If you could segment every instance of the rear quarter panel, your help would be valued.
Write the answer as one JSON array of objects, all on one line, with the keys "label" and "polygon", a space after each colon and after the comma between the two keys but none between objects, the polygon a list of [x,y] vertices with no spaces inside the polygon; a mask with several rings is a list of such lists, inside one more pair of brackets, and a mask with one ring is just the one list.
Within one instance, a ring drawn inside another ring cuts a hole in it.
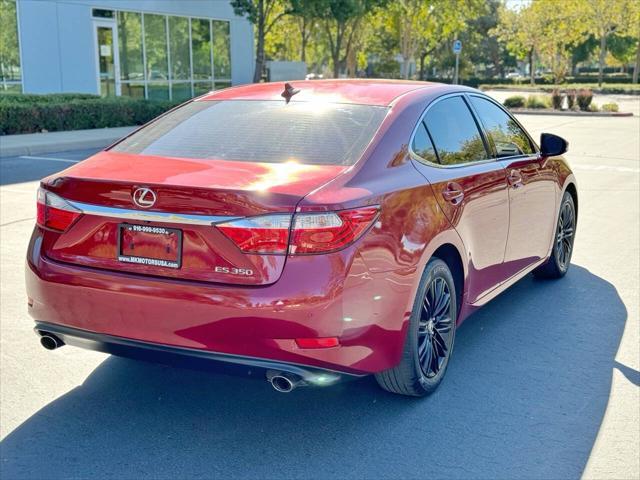
[{"label": "rear quarter panel", "polygon": [[[379,364],[377,370],[395,365],[400,360],[406,332],[419,282],[426,264],[438,247],[451,243],[460,253],[466,274],[466,259],[462,242],[436,201],[430,184],[416,169],[409,156],[408,143],[412,132],[421,114],[433,97],[433,93],[411,92],[398,100],[392,107],[382,126],[366,151],[363,159],[342,175],[305,197],[298,205],[298,211],[338,210],[366,205],[380,205],[380,216],[372,227],[358,243],[357,255],[362,259],[365,271],[347,274],[344,284],[345,291],[351,291],[356,295],[344,295],[345,312],[353,312],[345,324],[341,340],[348,343],[350,339],[384,352],[384,365]],[[363,288],[355,288],[359,283]]]}]

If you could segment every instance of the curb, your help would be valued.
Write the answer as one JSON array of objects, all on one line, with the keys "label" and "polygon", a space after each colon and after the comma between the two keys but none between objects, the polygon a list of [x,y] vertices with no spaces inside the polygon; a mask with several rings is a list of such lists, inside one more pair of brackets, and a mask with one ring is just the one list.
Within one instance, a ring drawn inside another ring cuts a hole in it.
[{"label": "curb", "polygon": [[571,111],[551,110],[539,109],[541,110],[527,109],[512,109],[510,111],[515,114],[540,115],[570,116],[583,117],[629,117],[633,116],[633,112],[583,112]]},{"label": "curb", "polygon": [[101,129],[27,134],[0,136],[0,158],[29,155],[38,155],[73,150],[100,148],[106,147],[123,137],[138,126],[124,127]]}]

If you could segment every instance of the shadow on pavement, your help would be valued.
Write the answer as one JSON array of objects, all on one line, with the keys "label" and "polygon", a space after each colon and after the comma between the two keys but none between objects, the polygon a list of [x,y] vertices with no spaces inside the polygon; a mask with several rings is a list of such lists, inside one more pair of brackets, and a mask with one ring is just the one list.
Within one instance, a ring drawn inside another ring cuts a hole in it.
[{"label": "shadow on pavement", "polygon": [[[0,186],[39,180],[43,178],[63,170],[75,164],[70,161],[81,161],[96,153],[100,149],[86,149],[82,150],[77,150],[30,156],[12,157],[0,158]],[[49,156],[52,160],[47,159]],[[60,160],[68,160],[68,162]]]},{"label": "shadow on pavement", "polygon": [[328,389],[300,389],[288,395],[275,393],[265,381],[255,381],[143,363],[111,357],[101,364],[82,385],[50,403],[6,437],[0,446],[2,478],[118,477],[122,478],[263,477],[414,478],[576,478],[581,475],[598,432],[609,397],[614,359],[627,317],[626,310],[613,285],[575,264],[563,281],[537,281],[529,276],[469,319],[458,332],[454,354],[446,380],[435,394],[425,399],[404,398],[380,391],[371,377]]}]

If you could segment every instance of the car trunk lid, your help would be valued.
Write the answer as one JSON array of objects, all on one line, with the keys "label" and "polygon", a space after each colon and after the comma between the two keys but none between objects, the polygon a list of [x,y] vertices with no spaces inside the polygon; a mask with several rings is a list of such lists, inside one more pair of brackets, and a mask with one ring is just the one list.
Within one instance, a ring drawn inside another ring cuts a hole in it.
[{"label": "car trunk lid", "polygon": [[[267,163],[206,159],[179,158],[132,154],[106,151],[43,181],[44,188],[69,202],[84,213],[65,233],[50,232],[50,241],[45,243],[45,253],[54,260],[116,271],[188,280],[235,284],[262,285],[277,282],[285,263],[286,255],[245,253],[233,242],[212,224],[239,218],[280,213],[293,214],[300,199],[340,174],[349,167],[338,165],[304,165],[293,162]],[[141,189],[148,189],[153,193],[155,202],[147,208],[134,203],[134,193]]]}]

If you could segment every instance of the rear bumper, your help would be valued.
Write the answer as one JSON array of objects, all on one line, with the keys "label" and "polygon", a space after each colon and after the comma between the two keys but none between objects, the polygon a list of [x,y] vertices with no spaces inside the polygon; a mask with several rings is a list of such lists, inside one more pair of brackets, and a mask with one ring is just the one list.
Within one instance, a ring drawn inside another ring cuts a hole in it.
[{"label": "rear bumper", "polygon": [[38,335],[53,334],[68,345],[128,358],[184,367],[208,370],[228,374],[264,378],[269,371],[290,373],[299,377],[309,385],[326,386],[347,379],[355,379],[361,376],[346,373],[283,362],[207,351],[156,344],[107,335],[37,321],[34,330]]},{"label": "rear bumper", "polygon": [[[370,273],[356,250],[350,248],[328,255],[289,258],[281,278],[275,284],[259,287],[239,287],[143,276],[61,263],[49,259],[41,253],[42,232],[36,227],[27,254],[26,283],[30,314],[36,322],[130,341],[209,354],[248,358],[357,375],[375,373],[395,366],[400,360],[409,314],[408,301],[413,298],[412,285],[406,274],[387,272],[377,275]],[[297,346],[295,338],[338,337],[340,345],[332,348],[303,349]],[[85,342],[75,342],[83,348]]]}]

